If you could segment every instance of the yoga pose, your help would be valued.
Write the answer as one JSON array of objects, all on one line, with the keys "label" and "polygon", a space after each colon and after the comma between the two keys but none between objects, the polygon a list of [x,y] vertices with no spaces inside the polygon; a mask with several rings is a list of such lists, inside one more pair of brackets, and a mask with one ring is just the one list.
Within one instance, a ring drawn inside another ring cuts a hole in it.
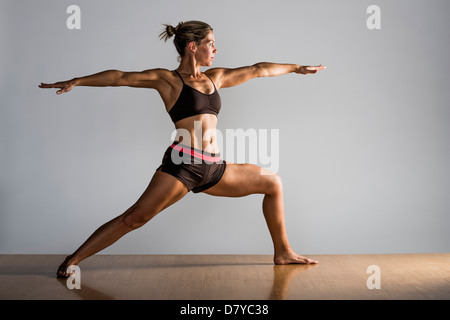
[{"label": "yoga pose", "polygon": [[[312,264],[318,262],[297,254],[291,247],[288,241],[285,224],[282,181],[279,175],[253,164],[238,164],[222,161],[216,138],[217,115],[222,107],[218,89],[236,86],[256,77],[266,77],[282,75],[290,73],[305,74],[314,74],[326,68],[322,66],[302,66],[294,64],[259,63],[249,66],[232,69],[226,68],[211,68],[203,73],[199,68],[211,66],[217,52],[213,30],[208,24],[198,21],[179,22],[176,27],[168,25],[159,37],[166,41],[174,35],[174,44],[180,56],[180,64],[176,70],[154,69],[137,72],[124,72],[116,70],[109,70],[87,76],[50,84],[41,83],[40,88],[58,88],[57,94],[65,93],[77,86],[125,86],[156,89],[160,95],[176,129],[189,133],[189,139],[179,137],[168,148],[163,157],[161,166],[157,168],[147,188],[138,200],[122,214],[101,226],[72,254],[66,257],[57,270],[57,277],[68,277],[67,267],[78,263],[111,245],[127,233],[141,227],[159,213],[182,198],[190,191],[196,193],[201,192],[215,196],[240,197],[252,194],[264,194],[262,209],[274,246],[274,256],[273,260],[275,264]],[[200,124],[205,135],[201,137],[195,134],[195,124]]]}]

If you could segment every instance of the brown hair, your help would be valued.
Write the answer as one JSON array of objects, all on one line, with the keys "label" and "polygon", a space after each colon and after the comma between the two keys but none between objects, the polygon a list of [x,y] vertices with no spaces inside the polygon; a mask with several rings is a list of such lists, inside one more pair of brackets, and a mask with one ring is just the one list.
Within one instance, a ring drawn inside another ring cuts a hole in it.
[{"label": "brown hair", "polygon": [[193,21],[181,22],[175,27],[165,24],[166,28],[159,36],[160,39],[166,41],[174,35],[175,35],[174,42],[177,51],[182,58],[185,52],[184,51],[186,46],[192,41],[199,45],[202,40],[205,39],[209,32],[213,30],[210,25],[204,22],[192,20]]}]

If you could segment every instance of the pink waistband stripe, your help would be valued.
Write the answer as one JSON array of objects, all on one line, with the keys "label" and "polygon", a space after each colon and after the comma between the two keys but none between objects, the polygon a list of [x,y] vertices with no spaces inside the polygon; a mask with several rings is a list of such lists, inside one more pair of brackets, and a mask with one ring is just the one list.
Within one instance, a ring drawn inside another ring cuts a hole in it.
[{"label": "pink waistband stripe", "polygon": [[197,158],[210,162],[216,162],[221,161],[221,157],[220,155],[216,156],[211,156],[204,153],[198,152],[195,150],[189,147],[184,146],[177,144],[172,144],[170,147],[185,154],[188,154]]}]

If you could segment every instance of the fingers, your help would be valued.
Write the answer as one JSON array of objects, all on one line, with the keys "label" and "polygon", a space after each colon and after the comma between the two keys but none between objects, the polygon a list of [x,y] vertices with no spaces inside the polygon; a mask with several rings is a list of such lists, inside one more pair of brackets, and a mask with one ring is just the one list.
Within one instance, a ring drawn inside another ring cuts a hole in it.
[{"label": "fingers", "polygon": [[326,69],[327,67],[323,65],[318,65],[320,66],[312,66],[308,67],[308,70],[315,71],[317,72],[318,71]]},{"label": "fingers", "polygon": [[50,84],[45,83],[41,83],[39,86],[41,88],[63,88],[64,86],[65,85],[59,82],[56,83]]},{"label": "fingers", "polygon": [[326,69],[327,67],[321,64],[322,65],[314,66],[300,66],[295,72],[299,74],[315,74],[319,71]]},{"label": "fingers", "polygon": [[52,84],[42,83],[39,86],[39,88],[55,88],[62,89],[55,92],[59,95],[65,92],[67,92],[71,90],[73,86],[71,85],[69,85],[65,82],[57,82]]},{"label": "fingers", "polygon": [[309,66],[305,67],[305,72],[303,73],[309,74],[307,73],[311,74],[315,74],[319,71],[326,69],[326,66],[325,66],[321,64],[322,65],[316,66]]},{"label": "fingers", "polygon": [[56,85],[54,84],[50,84],[42,83],[38,86],[41,88],[52,88]]}]

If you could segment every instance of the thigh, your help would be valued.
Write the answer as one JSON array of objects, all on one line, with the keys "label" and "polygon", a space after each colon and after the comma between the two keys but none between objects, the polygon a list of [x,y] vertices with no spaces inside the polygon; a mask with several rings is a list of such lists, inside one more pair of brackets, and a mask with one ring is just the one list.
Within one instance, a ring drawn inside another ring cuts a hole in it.
[{"label": "thigh", "polygon": [[179,180],[171,175],[157,170],[153,176],[147,188],[133,206],[135,208],[139,208],[148,214],[153,216],[184,197],[188,192],[188,188]]},{"label": "thigh", "polygon": [[257,193],[267,193],[272,188],[274,184],[280,178],[277,174],[253,164],[239,164],[229,163],[227,160],[226,169],[221,179],[217,184],[202,192],[216,196],[239,197]]}]

